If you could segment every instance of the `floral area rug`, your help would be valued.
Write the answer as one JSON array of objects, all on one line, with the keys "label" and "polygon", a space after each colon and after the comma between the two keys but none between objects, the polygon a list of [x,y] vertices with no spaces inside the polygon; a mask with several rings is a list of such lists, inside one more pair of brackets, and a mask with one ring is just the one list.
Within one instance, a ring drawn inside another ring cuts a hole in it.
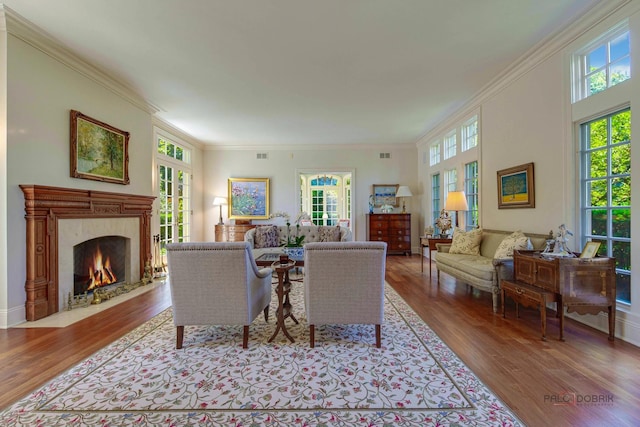
[{"label": "floral area rug", "polygon": [[[316,325],[316,348],[309,348],[301,285],[294,283],[292,294],[294,314],[300,322],[297,326],[288,318],[286,327],[296,340],[292,345],[281,333],[271,344],[267,342],[276,326],[272,315],[268,324],[261,315],[251,324],[248,349],[242,350],[242,327],[192,326],[185,328],[184,348],[176,351],[171,309],[167,310],[0,413],[0,424],[15,426],[340,426],[421,426],[429,425],[518,426],[523,424],[458,358],[390,287],[386,287],[385,322],[382,328],[382,349],[375,348],[375,330],[373,325]],[[277,312],[273,296],[271,313]]]}]

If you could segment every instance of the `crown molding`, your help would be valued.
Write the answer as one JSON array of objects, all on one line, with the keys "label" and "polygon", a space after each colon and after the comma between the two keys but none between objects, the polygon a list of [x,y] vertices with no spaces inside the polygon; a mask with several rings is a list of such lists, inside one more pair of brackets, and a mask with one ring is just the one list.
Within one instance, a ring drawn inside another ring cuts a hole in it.
[{"label": "crown molding", "polygon": [[452,125],[463,119],[465,114],[474,109],[478,109],[483,103],[497,94],[543,62],[564,49],[578,38],[603,21],[615,14],[633,0],[608,0],[597,2],[593,7],[581,15],[573,18],[572,22],[565,28],[549,36],[534,46],[522,55],[503,71],[487,84],[475,95],[461,107],[442,115],[450,119],[439,123],[421,136],[415,144],[419,147],[426,145],[435,138],[439,137],[441,133],[448,131]]},{"label": "crown molding", "polygon": [[123,83],[117,78],[103,71],[89,62],[77,55],[47,33],[5,5],[0,4],[4,17],[7,32],[17,38],[105,88],[144,111],[154,115],[162,109],[146,100],[131,87]]},{"label": "crown molding", "polygon": [[385,150],[390,152],[400,150],[415,150],[417,146],[413,143],[400,143],[398,144],[305,144],[265,145],[239,145],[205,144],[205,151],[256,151],[260,152],[269,151],[323,151],[338,150],[342,151],[349,150]]}]

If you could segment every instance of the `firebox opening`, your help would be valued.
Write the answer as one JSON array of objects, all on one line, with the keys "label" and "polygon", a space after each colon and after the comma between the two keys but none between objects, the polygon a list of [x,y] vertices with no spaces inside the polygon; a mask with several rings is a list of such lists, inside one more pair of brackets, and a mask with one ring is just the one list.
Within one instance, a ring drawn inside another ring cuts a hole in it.
[{"label": "firebox opening", "polygon": [[96,289],[125,282],[126,270],[127,237],[119,236],[103,236],[86,241],[74,246],[74,295],[81,295],[87,292],[91,292]]}]

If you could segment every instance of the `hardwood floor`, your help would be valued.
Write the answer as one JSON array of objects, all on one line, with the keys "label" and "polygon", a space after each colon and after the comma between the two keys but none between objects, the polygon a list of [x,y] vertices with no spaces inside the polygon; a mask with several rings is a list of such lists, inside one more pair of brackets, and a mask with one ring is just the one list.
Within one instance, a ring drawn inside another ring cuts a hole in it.
[{"label": "hardwood floor", "polygon": [[[436,271],[430,280],[428,271],[420,273],[420,256],[389,256],[387,263],[387,280],[476,375],[514,411],[526,425],[535,426],[640,426],[640,348],[619,340],[612,343],[607,340],[608,335],[567,318],[565,329],[565,342],[558,341],[558,322],[553,311],[548,313],[547,341],[540,341],[539,315],[534,309],[521,308],[521,317],[516,320],[513,302],[507,302],[507,319],[492,312],[490,295],[474,290],[442,273],[440,286],[436,282]],[[65,328],[14,328],[0,331],[0,409],[7,406],[157,314],[170,305],[169,286],[162,286]]]}]

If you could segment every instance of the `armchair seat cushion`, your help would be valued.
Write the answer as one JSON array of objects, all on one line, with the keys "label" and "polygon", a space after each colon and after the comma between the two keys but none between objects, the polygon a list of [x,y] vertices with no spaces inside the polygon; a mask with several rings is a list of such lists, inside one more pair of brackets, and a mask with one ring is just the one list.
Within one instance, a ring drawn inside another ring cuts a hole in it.
[{"label": "armchair seat cushion", "polygon": [[438,259],[441,265],[446,265],[452,268],[460,269],[481,280],[489,282],[493,282],[496,274],[491,258],[485,257],[478,255],[442,253],[437,253]]}]

